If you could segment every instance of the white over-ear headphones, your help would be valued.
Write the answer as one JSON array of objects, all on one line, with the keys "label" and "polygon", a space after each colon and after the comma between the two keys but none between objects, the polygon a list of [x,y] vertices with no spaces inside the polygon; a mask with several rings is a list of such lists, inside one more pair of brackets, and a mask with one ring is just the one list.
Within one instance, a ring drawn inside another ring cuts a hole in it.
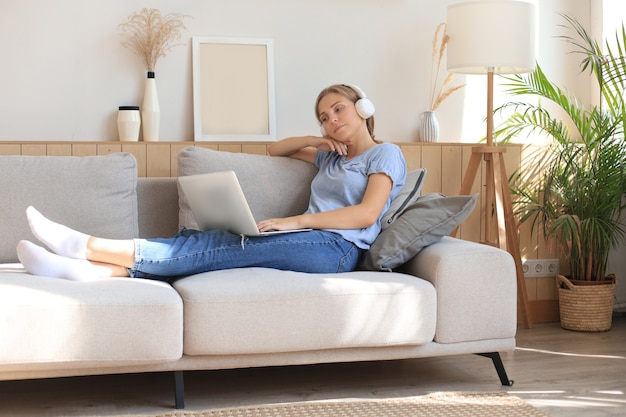
[{"label": "white over-ear headphones", "polygon": [[375,107],[372,101],[368,99],[366,95],[362,89],[355,85],[347,85],[358,94],[359,100],[355,102],[356,110],[360,117],[367,119],[374,115],[375,111]]},{"label": "white over-ear headphones", "polygon": [[[362,89],[355,85],[345,85],[356,93],[359,99],[354,103],[358,115],[363,119],[367,119],[374,115],[375,111],[375,107],[372,101],[368,99],[366,95]],[[323,126],[321,126],[320,129],[322,136],[326,136],[327,134]]]}]

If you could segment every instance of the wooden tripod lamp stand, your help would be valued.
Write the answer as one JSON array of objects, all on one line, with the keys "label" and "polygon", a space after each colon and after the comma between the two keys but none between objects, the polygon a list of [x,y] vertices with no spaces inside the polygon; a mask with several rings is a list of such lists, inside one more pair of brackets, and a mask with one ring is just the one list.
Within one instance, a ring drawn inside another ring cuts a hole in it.
[{"label": "wooden tripod lamp stand", "polygon": [[522,268],[519,240],[503,155],[506,150],[493,142],[493,96],[494,74],[514,74],[534,71],[535,62],[535,5],[527,1],[519,0],[478,0],[449,5],[447,13],[447,32],[449,37],[447,49],[447,66],[449,71],[464,74],[487,74],[487,126],[486,145],[474,147],[462,184],[460,194],[469,194],[483,159],[486,173],[484,235],[488,244],[491,238],[491,217],[493,208],[497,219],[497,245],[511,254],[515,262],[517,276],[518,308],[522,324],[528,329],[532,326],[528,305],[527,291]]}]

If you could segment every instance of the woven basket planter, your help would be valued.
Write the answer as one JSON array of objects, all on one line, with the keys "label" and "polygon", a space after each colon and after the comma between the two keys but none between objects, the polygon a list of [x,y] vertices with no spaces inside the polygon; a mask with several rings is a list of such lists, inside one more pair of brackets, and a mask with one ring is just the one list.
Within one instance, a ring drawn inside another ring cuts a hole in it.
[{"label": "woven basket planter", "polygon": [[583,281],[581,285],[577,285],[562,275],[557,275],[557,285],[558,291],[561,327],[568,330],[587,332],[601,332],[610,330],[612,322],[616,276],[612,274],[604,281]]}]

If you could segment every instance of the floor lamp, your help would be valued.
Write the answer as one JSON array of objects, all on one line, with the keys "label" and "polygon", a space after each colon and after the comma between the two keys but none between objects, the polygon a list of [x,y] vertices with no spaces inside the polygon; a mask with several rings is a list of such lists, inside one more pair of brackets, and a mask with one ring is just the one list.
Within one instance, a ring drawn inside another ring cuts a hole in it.
[{"label": "floor lamp", "polygon": [[494,74],[515,74],[533,71],[535,64],[535,24],[536,16],[534,3],[519,0],[478,0],[449,5],[447,12],[447,33],[449,37],[447,48],[447,67],[450,72],[466,74],[487,74],[487,126],[486,145],[472,148],[472,154],[462,184],[460,194],[469,195],[482,160],[485,160],[486,176],[484,234],[488,244],[491,237],[490,217],[494,208],[498,226],[497,245],[511,254],[515,262],[518,294],[518,310],[523,325],[529,329],[532,325],[528,305],[527,291],[523,274],[519,242],[503,155],[506,149],[498,146],[493,140],[493,94]]}]

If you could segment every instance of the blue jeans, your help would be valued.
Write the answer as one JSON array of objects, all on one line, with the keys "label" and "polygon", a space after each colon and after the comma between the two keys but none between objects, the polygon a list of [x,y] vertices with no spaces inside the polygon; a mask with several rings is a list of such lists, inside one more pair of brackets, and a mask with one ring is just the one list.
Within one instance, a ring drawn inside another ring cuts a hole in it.
[{"label": "blue jeans", "polygon": [[263,267],[312,273],[331,273],[351,271],[355,269],[362,251],[354,244],[331,232],[319,230],[252,237],[246,237],[219,230],[212,230],[204,232],[188,229],[184,229],[173,238],[135,239],[135,259],[133,268],[129,269],[130,277],[162,280],[216,270],[246,267]]}]

